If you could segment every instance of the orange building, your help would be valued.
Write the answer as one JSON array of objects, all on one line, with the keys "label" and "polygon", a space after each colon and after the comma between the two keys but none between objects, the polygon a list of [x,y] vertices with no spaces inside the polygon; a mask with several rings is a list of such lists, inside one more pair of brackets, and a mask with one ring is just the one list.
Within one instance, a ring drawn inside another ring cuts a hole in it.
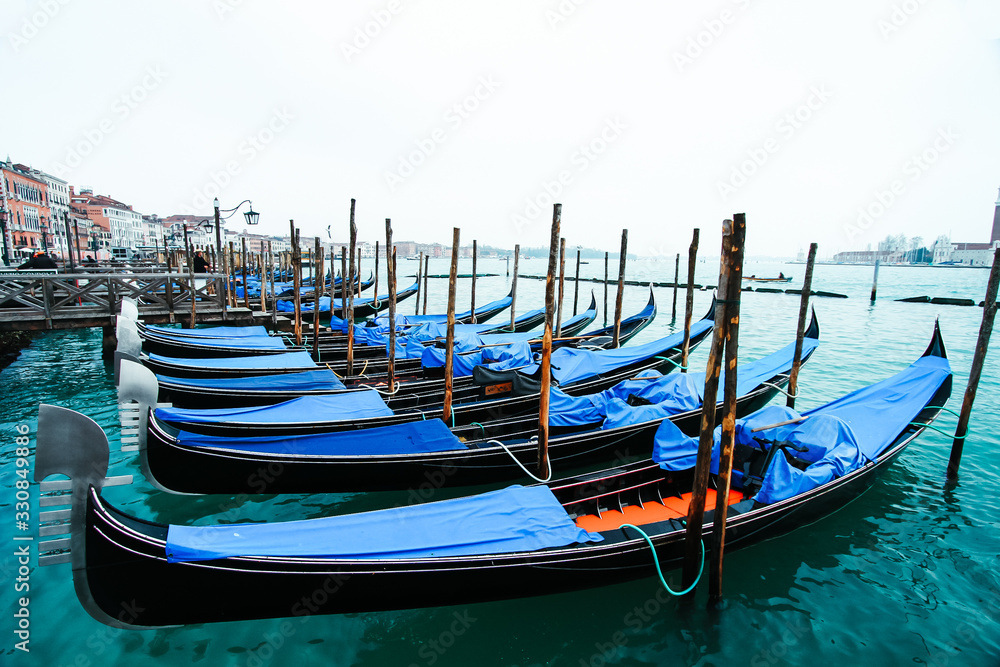
[{"label": "orange building", "polygon": [[24,165],[9,162],[0,162],[0,209],[7,212],[7,247],[12,261],[18,257],[28,256],[33,252],[48,248],[48,239],[43,240],[43,225],[47,232],[51,216],[46,182],[32,174],[30,169]]}]

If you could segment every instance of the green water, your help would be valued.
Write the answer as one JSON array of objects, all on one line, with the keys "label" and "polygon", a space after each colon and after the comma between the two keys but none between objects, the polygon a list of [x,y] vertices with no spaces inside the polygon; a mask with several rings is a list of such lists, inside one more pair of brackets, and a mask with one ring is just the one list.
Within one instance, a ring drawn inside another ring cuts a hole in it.
[{"label": "green water", "polygon": [[[30,654],[15,650],[16,563],[14,535],[38,534],[15,529],[15,426],[26,423],[33,436],[39,401],[75,408],[101,423],[111,437],[111,475],[134,474],[134,485],[107,489],[104,496],[125,511],[144,518],[173,523],[285,520],[364,510],[407,501],[407,493],[264,496],[241,500],[226,496],[181,497],[160,493],[143,480],[132,454],[121,454],[111,369],[101,361],[99,330],[43,334],[0,377],[0,533],[4,615],[0,663],[7,665],[348,665],[785,665],[861,664],[870,665],[1000,665],[1000,533],[996,487],[1000,391],[996,349],[984,368],[959,482],[948,483],[944,476],[951,440],[933,432],[924,433],[867,493],[832,516],[779,538],[726,555],[724,609],[706,609],[706,585],[692,606],[680,606],[662,593],[655,578],[539,598],[443,608],[214,624],[143,631],[116,631],[91,619],[76,600],[68,564],[37,569],[33,544],[30,579]],[[923,352],[938,315],[956,378],[951,407],[959,408],[982,313],[981,309],[896,303],[890,299],[921,295],[984,298],[986,270],[882,267],[878,303],[869,304],[872,267],[817,266],[814,288],[847,294],[849,299],[815,299],[824,342],[802,373],[799,408],[805,409],[899,371]],[[753,359],[786,345],[794,333],[798,296],[744,293],[740,355]],[[501,275],[478,281],[477,300],[482,305],[510,289],[503,261],[480,260],[479,269]],[[644,342],[676,330],[670,318],[672,290],[658,288],[659,317],[635,342]],[[629,262],[629,279],[668,281],[673,279],[673,260]],[[749,262],[745,274],[795,276],[791,287],[800,286],[804,266]],[[518,312],[541,306],[544,284],[525,279],[519,283]],[[429,312],[442,312],[446,299],[445,280],[430,280]],[[625,292],[624,313],[635,313],[646,303],[647,290],[630,286]],[[698,264],[698,282],[714,284],[718,266],[712,261]],[[581,284],[581,308],[589,302],[589,288],[603,301],[602,285]],[[591,261],[581,272],[584,277],[603,276],[603,262]],[[710,293],[695,294],[696,317],[708,310]],[[543,260],[521,262],[522,273],[542,274]],[[459,308],[468,307],[469,280],[459,282]],[[432,260],[431,273],[446,273],[447,260]],[[566,318],[572,310],[573,284],[566,284]],[[705,364],[705,349],[692,355],[695,367]],[[32,518],[37,518],[37,487],[32,487]],[[400,313],[413,313],[414,300],[400,304]],[[401,262],[401,273],[415,270],[417,262]],[[943,417],[937,424],[953,429],[954,417]],[[195,592],[177,590],[180,599]]]}]

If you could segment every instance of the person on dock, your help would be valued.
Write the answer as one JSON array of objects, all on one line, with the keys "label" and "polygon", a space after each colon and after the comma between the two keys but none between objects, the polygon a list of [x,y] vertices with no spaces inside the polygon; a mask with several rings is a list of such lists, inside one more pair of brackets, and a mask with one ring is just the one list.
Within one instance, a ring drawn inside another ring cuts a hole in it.
[{"label": "person on dock", "polygon": [[97,265],[98,263],[96,259],[91,255],[87,255],[83,263],[89,265]]},{"label": "person on dock", "polygon": [[195,273],[211,273],[211,266],[203,256],[202,251],[197,251],[193,260]]},{"label": "person on dock", "polygon": [[19,270],[24,269],[54,269],[58,268],[54,260],[43,252],[36,252],[30,259],[17,267]]}]

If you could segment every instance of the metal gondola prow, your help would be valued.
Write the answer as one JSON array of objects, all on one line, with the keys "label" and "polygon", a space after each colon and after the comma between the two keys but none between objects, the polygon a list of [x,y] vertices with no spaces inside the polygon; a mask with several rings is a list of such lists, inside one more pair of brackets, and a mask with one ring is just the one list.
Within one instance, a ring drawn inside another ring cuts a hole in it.
[{"label": "metal gondola prow", "polygon": [[820,328],[814,306],[811,309],[811,318],[809,326],[804,333],[804,337],[818,340],[820,336]]},{"label": "metal gondola prow", "polygon": [[934,356],[947,359],[947,352],[940,328],[939,318],[936,318],[932,338],[922,357]]},{"label": "metal gondola prow", "polygon": [[149,430],[149,422],[153,409],[170,405],[157,403],[159,388],[155,374],[142,364],[131,361],[123,361],[121,371],[121,382],[118,388],[119,411],[122,427],[122,440],[121,451],[126,452],[139,451],[139,462],[142,473],[151,484],[160,490],[167,491],[166,487],[159,483],[149,466],[147,455],[147,438]]}]

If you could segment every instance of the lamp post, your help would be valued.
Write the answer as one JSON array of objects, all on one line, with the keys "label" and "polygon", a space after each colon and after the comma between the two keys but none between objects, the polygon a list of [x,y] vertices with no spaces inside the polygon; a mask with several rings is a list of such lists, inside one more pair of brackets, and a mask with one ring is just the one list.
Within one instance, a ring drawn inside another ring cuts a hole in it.
[{"label": "lamp post", "polygon": [[48,226],[43,221],[40,225],[41,234],[42,252],[47,254],[47,238]]},{"label": "lamp post", "polygon": [[[249,210],[244,213],[245,219],[245,223],[250,226],[259,224],[259,213],[253,211],[251,200],[244,200],[231,209],[220,210],[220,204],[217,197],[213,200],[214,210],[214,216],[216,239],[217,263],[222,263],[222,272],[225,276],[224,284],[226,291],[226,298],[228,304],[228,295],[230,283],[230,275],[231,267],[229,267],[222,244],[221,231],[221,221],[230,217],[245,203],[249,205]],[[221,215],[223,213],[229,213],[224,219]],[[218,272],[218,265],[212,268]]]},{"label": "lamp post", "polygon": [[[244,200],[234,207],[230,209],[220,210],[220,204],[218,198],[213,200],[216,238],[216,250],[221,253],[222,249],[221,228],[221,220],[230,218],[243,204],[249,204],[249,210],[244,212],[245,224],[252,226],[258,225],[260,213],[253,211],[251,200]],[[226,213],[231,214],[222,218],[221,213]]]},{"label": "lamp post", "polygon": [[2,257],[5,267],[10,265],[8,244],[7,237],[7,223],[9,212],[5,209],[0,209],[0,233],[2,233],[3,239],[3,253]]}]

